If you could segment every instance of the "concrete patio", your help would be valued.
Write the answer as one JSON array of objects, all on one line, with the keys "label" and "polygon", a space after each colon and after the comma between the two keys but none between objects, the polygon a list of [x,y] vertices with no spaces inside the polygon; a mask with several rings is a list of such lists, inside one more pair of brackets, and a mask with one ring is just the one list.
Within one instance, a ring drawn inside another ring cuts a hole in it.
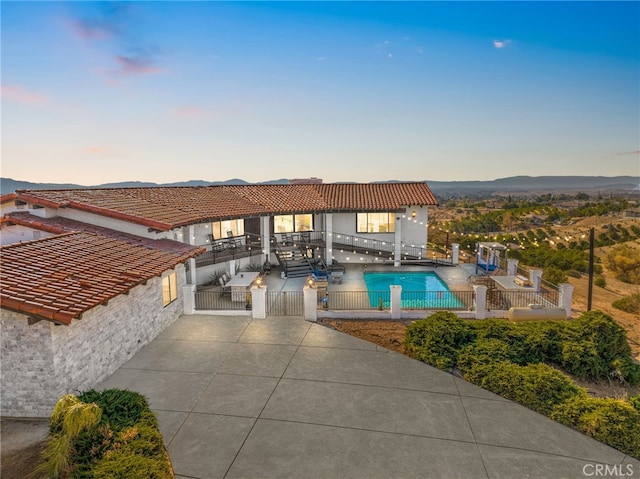
[{"label": "concrete patio", "polygon": [[103,383],[100,388],[127,388],[148,396],[152,409],[156,411],[177,478],[545,478],[579,478],[593,476],[596,463],[630,467],[634,474],[640,474],[640,462],[525,408],[415,360],[300,318],[276,317],[255,321],[246,316],[183,316]]}]

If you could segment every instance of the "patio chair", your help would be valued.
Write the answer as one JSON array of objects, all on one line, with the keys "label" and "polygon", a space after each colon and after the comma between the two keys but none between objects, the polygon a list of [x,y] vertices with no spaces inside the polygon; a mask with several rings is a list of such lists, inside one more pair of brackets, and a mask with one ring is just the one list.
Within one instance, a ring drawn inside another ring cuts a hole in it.
[{"label": "patio chair", "polygon": [[231,287],[227,285],[227,281],[225,281],[224,277],[220,277],[219,279],[219,283],[221,287],[223,297],[224,296],[231,296]]}]

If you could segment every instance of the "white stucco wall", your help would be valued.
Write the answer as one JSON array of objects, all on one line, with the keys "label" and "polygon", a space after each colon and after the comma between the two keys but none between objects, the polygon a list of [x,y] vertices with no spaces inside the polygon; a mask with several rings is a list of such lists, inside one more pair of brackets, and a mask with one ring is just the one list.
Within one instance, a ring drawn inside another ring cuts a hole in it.
[{"label": "white stucco wall", "polygon": [[186,283],[184,265],[178,265],[176,269],[178,292],[178,299],[163,308],[161,278],[157,277],[131,290],[128,295],[121,295],[113,299],[105,306],[98,306],[84,313],[81,320],[75,320],[68,326],[57,326],[48,321],[41,321],[29,327],[27,315],[3,310],[0,325],[2,329],[1,346],[2,372],[1,376],[0,415],[19,417],[43,417],[48,416],[59,397],[67,393],[78,393],[95,387],[126,362],[137,352],[177,319],[183,312],[182,290]]},{"label": "white stucco wall", "polygon": [[23,241],[30,241],[36,239],[52,236],[51,233],[20,225],[3,225],[0,229],[0,244],[3,245],[11,244]]},{"label": "white stucco wall", "polygon": [[[405,245],[417,247],[426,247],[427,239],[427,231],[428,207],[408,206],[406,213],[396,214],[396,223],[401,223],[401,237]],[[334,234],[344,234],[392,243],[395,242],[395,233],[358,233],[356,223],[356,213],[335,213],[333,216],[332,228]],[[349,251],[341,252],[339,247],[334,246],[332,250],[332,256],[337,260],[341,262],[352,263],[360,263],[376,261],[375,259],[364,255],[350,253]],[[339,243],[338,239],[334,238],[334,243]],[[415,210],[416,216],[412,216]]]}]

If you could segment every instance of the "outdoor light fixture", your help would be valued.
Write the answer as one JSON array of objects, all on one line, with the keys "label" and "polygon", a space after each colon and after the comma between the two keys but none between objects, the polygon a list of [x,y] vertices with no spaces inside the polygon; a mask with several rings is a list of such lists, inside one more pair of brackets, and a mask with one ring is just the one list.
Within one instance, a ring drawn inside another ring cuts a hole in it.
[{"label": "outdoor light fixture", "polygon": [[310,276],[307,280],[307,285],[312,288],[315,287],[315,280],[311,277]]}]

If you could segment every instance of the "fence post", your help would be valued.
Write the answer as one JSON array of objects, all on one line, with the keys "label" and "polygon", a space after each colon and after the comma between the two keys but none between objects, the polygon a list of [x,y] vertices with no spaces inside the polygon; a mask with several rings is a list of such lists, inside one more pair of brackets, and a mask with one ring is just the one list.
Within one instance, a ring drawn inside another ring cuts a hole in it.
[{"label": "fence post", "polygon": [[453,243],[451,244],[452,252],[452,265],[458,265],[459,263],[459,255],[460,245],[457,243]]},{"label": "fence post", "polygon": [[483,285],[473,285],[474,295],[475,299],[474,301],[475,311],[475,315],[476,319],[485,319],[487,315],[486,306],[487,287]]},{"label": "fence post", "polygon": [[402,287],[398,285],[390,285],[390,297],[391,319],[401,319],[401,297]]},{"label": "fence post", "polygon": [[251,287],[251,295],[252,319],[266,319],[266,294],[267,288],[255,285]]},{"label": "fence post", "polygon": [[514,258],[508,258],[507,261],[507,275],[512,276],[517,276],[517,272],[518,264],[519,260]]},{"label": "fence post", "polygon": [[530,281],[536,293],[540,293],[542,275],[543,271],[539,269],[532,269],[529,271],[530,277]]},{"label": "fence post", "polygon": [[573,285],[566,283],[562,283],[558,285],[559,291],[559,304],[558,306],[566,310],[567,319],[570,319],[571,315],[572,301],[572,294],[574,289]]},{"label": "fence post", "polygon": [[183,286],[183,314],[191,315],[195,313],[195,296],[196,286],[197,285],[193,284]]},{"label": "fence post", "polygon": [[317,288],[310,286],[308,284],[303,287],[304,313],[304,319],[313,322],[317,322],[317,306],[318,302],[317,295]]}]

